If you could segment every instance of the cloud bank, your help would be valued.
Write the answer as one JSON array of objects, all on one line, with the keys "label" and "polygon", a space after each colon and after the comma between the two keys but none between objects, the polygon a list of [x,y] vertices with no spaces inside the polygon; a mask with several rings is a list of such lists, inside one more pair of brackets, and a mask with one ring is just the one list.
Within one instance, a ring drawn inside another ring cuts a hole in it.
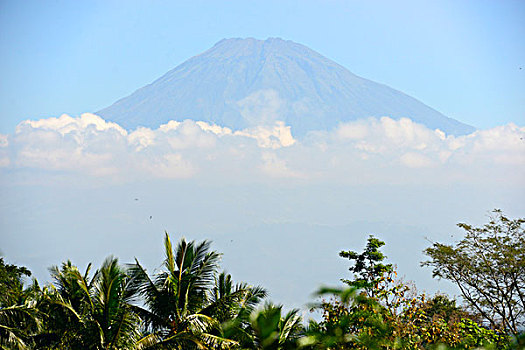
[{"label": "cloud bank", "polygon": [[420,183],[502,183],[523,185],[525,176],[525,128],[510,124],[458,137],[447,135],[439,130],[432,130],[405,118],[396,121],[388,117],[365,119],[342,124],[330,132],[310,132],[300,141],[293,137],[290,127],[279,121],[273,121],[264,126],[254,126],[248,129],[235,131],[228,128],[199,121],[186,120],[182,122],[171,121],[155,129],[139,127],[132,132],[92,114],[84,114],[79,117],[64,116],[20,123],[13,134],[0,135],[0,173],[7,174],[34,173],[39,170],[49,175],[84,176],[115,181],[132,181],[157,178],[180,179],[200,179],[208,181],[260,181],[294,179],[301,181],[359,184]]}]

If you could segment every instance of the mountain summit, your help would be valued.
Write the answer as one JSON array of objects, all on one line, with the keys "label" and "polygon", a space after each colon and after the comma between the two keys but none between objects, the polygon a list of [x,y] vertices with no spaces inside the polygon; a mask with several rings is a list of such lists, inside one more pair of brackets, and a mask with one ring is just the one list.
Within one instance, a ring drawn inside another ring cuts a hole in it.
[{"label": "mountain summit", "polygon": [[356,76],[345,68],[303,45],[277,38],[264,40],[248,39],[224,39],[205,52],[186,61],[155,81],[97,113],[106,119],[114,121],[127,128],[141,126],[156,127],[170,120],[192,119],[205,121],[236,129],[271,123],[279,119],[291,126],[294,135],[303,135],[312,130],[329,130],[339,123],[372,116],[377,117],[388,116],[395,119],[407,117],[432,129],[437,128],[454,135],[470,133],[474,128],[445,116],[408,95],[384,85]]}]

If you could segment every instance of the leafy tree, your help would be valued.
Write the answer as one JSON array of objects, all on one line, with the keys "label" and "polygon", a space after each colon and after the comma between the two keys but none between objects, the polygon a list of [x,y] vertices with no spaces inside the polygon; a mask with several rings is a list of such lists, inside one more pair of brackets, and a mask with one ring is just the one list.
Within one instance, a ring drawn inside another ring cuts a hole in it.
[{"label": "leafy tree", "polygon": [[475,316],[466,312],[463,308],[456,305],[456,300],[450,299],[447,295],[443,294],[435,294],[431,299],[422,298],[422,306],[428,318],[433,318],[437,317],[447,321],[464,318],[474,318]]},{"label": "leafy tree", "polygon": [[428,300],[424,295],[420,295],[407,302],[402,313],[391,320],[397,336],[395,343],[400,349],[410,349],[433,348],[439,345],[454,348],[471,349],[483,346],[489,349],[509,349],[509,336],[481,327],[479,323],[472,319],[470,314],[461,308],[456,306],[454,301],[443,295],[436,295]]},{"label": "leafy tree", "polygon": [[433,276],[450,280],[458,286],[464,299],[474,311],[478,313],[495,329],[502,329],[513,334],[518,335],[525,325],[525,233],[523,225],[525,218],[509,219],[499,210],[494,210],[489,222],[481,227],[476,227],[463,223],[457,224],[466,232],[464,238],[458,243],[454,245],[435,243],[424,251],[432,259],[421,264],[425,266],[433,266]]},{"label": "leafy tree", "polygon": [[379,285],[385,281],[385,276],[393,272],[393,268],[392,264],[383,264],[382,262],[386,257],[379,249],[386,243],[370,235],[368,239],[366,249],[360,254],[354,251],[340,251],[339,256],[347,259],[353,262],[353,266],[348,269],[354,274],[354,279],[350,280],[346,279],[342,279],[343,282],[352,287],[364,290],[369,297],[375,297],[379,289]]},{"label": "leafy tree", "polygon": [[391,344],[392,332],[392,326],[386,322],[385,316],[386,309],[374,299],[361,292],[356,287],[344,288],[346,289],[332,288],[324,288],[319,291],[318,295],[329,295],[333,297],[328,301],[322,301],[318,307],[323,311],[323,320],[317,324],[311,321],[306,333],[307,337],[300,342],[304,347],[316,349],[380,349]]},{"label": "leafy tree", "polygon": [[404,296],[408,289],[405,285],[393,283],[395,272],[392,264],[384,264],[383,262],[386,257],[379,249],[386,243],[370,235],[363,253],[358,253],[354,251],[341,251],[338,255],[351,261],[352,265],[349,269],[353,275],[353,279],[341,279],[350,288],[346,290],[333,289],[321,290],[325,294],[331,294],[335,297],[328,301],[323,301],[320,306],[323,313],[323,321],[319,324],[320,338],[318,342],[318,348],[331,343],[334,349],[373,349],[388,346],[394,336],[392,323],[388,321],[393,317],[400,306]]},{"label": "leafy tree", "polygon": [[343,289],[323,289],[320,294],[333,295],[332,299],[322,301],[319,307],[324,314],[321,323],[311,323],[302,344],[306,347],[317,349],[432,349],[438,346],[467,349],[473,349],[484,345],[490,348],[507,349],[509,344],[509,338],[505,335],[482,327],[472,319],[472,315],[456,305],[455,301],[443,295],[437,295],[429,299],[422,295],[414,294],[408,285],[394,280],[395,272],[392,265],[383,263],[385,256],[378,250],[385,244],[376,238],[370,236],[364,252],[359,254],[353,251],[343,252],[340,255],[355,262],[350,269],[355,278],[342,280],[351,288]]},{"label": "leafy tree", "polygon": [[394,315],[401,310],[408,296],[413,288],[408,284],[396,279],[397,273],[393,265],[382,263],[387,257],[379,250],[385,243],[379,239],[370,235],[367,241],[367,245],[362,253],[358,253],[353,251],[341,251],[338,255],[349,260],[354,264],[349,269],[353,275],[353,279],[342,279],[341,281],[353,288],[357,289],[362,293],[378,302],[383,307],[387,309],[390,314]]}]

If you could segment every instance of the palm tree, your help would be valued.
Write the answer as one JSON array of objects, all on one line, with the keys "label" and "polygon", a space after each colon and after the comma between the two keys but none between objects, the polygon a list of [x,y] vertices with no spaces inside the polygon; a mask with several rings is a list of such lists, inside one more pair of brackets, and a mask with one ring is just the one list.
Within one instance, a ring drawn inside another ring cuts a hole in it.
[{"label": "palm tree", "polygon": [[34,335],[41,330],[41,324],[40,315],[36,307],[36,302],[34,290],[37,285],[36,279],[31,286],[24,288],[23,276],[31,276],[31,272],[27,268],[5,263],[2,257],[0,257],[0,348],[17,349],[24,349],[31,346]]},{"label": "palm tree", "polygon": [[169,236],[166,232],[164,241],[165,251],[165,258],[162,271],[152,278],[148,274],[138,261],[130,268],[135,287],[144,300],[145,307],[136,306],[135,309],[144,320],[147,336],[143,338],[139,345],[145,348],[149,347],[174,349],[211,348],[228,348],[234,346],[237,342],[220,336],[220,322],[216,317],[220,306],[228,303],[223,297],[216,300],[209,299],[210,293],[219,266],[220,254],[210,250],[210,244],[207,240],[199,243],[193,241],[187,242],[183,237],[174,250]]},{"label": "palm tree", "polygon": [[134,313],[131,303],[135,299],[136,291],[132,288],[131,281],[124,269],[118,265],[118,261],[115,257],[106,259],[101,268],[96,274],[93,280],[93,286],[92,299],[93,303],[92,316],[99,328],[100,346],[105,349],[111,349],[116,348],[121,349],[128,348],[132,348],[139,335],[138,329],[139,321],[138,315]]},{"label": "palm tree", "polygon": [[63,263],[60,269],[55,266],[50,269],[51,275],[55,281],[54,285],[44,289],[40,308],[46,315],[47,330],[38,340],[40,347],[58,347],[90,349],[124,349],[133,348],[140,335],[138,329],[140,320],[138,316],[133,310],[131,303],[137,292],[131,287],[131,280],[124,269],[119,266],[116,258],[108,257],[91,279],[89,275],[91,263],[83,275],[70,261]]},{"label": "palm tree", "polygon": [[286,315],[282,316],[282,305],[277,306],[267,302],[262,309],[253,311],[250,317],[250,323],[252,332],[251,343],[244,346],[251,349],[277,350],[296,349],[298,346],[297,342],[304,333],[304,328],[302,324],[302,318],[299,314],[299,310],[295,309],[289,311]]},{"label": "palm tree", "polygon": [[0,349],[24,349],[28,348],[32,341],[32,337],[40,328],[41,324],[38,312],[35,306],[34,300],[29,298],[18,304],[4,307],[0,307]]},{"label": "palm tree", "polygon": [[215,283],[208,295],[208,305],[202,312],[212,316],[222,323],[227,322],[244,314],[249,315],[267,294],[266,290],[259,286],[250,286],[246,283],[240,283],[234,284],[231,275],[221,272],[215,279]]},{"label": "palm tree", "polygon": [[253,332],[250,321],[250,316],[258,305],[267,295],[266,290],[259,286],[252,287],[245,283],[234,284],[230,275],[223,272],[215,278],[215,284],[209,294],[208,300],[209,304],[202,312],[212,316],[221,323],[220,333],[222,337],[234,340],[238,343],[241,348],[249,347],[253,342]]}]

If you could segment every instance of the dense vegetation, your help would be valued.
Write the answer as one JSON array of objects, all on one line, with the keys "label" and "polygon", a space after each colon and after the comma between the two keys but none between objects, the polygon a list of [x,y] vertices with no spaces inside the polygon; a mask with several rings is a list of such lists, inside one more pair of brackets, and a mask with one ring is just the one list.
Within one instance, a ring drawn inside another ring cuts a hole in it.
[{"label": "dense vegetation", "polygon": [[210,242],[189,242],[182,238],[174,247],[167,232],[164,239],[165,255],[162,271],[152,276],[139,262],[122,266],[115,257],[108,257],[99,269],[92,273],[90,264],[83,272],[69,261],[49,269],[54,283],[41,287],[35,279],[29,287],[24,285],[24,278],[32,275],[27,268],[8,264],[0,257],[0,348],[5,349],[445,349],[524,349],[525,297],[525,219],[509,219],[496,209],[488,224],[479,228],[459,224],[466,232],[465,238],[454,246],[436,243],[424,251],[430,259],[422,264],[434,268],[434,276],[451,280],[458,285],[466,304],[460,305],[444,294],[429,296],[416,293],[411,286],[398,280],[394,265],[386,263],[381,248],[385,243],[371,235],[363,252],[341,251],[339,256],[349,260],[351,277],[342,279],[343,286],[339,288],[324,288],[319,291],[319,301],[312,307],[322,313],[322,319],[305,324],[297,309],[285,312],[282,305],[275,305],[266,300],[267,292],[263,287],[234,282],[230,275],[220,271],[220,254],[210,249]]}]

